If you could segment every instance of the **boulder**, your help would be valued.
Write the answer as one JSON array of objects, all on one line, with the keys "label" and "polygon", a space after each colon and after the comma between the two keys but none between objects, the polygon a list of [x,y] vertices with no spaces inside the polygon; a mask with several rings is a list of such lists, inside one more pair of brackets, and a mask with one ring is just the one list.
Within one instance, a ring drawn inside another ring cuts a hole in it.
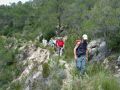
[{"label": "boulder", "polygon": [[117,60],[117,66],[120,67],[120,55]]},{"label": "boulder", "polygon": [[106,41],[103,39],[97,39],[92,41],[88,44],[88,48],[90,59],[93,60],[97,61],[104,60],[106,58],[108,51]]}]

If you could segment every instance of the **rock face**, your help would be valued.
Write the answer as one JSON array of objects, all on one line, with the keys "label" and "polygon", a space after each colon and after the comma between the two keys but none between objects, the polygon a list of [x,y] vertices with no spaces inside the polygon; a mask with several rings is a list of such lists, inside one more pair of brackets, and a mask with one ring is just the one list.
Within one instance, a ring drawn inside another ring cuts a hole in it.
[{"label": "rock face", "polygon": [[[16,85],[18,82],[20,86],[20,89],[18,90],[61,90],[59,89],[64,90],[64,89],[69,82],[71,82],[72,78],[71,71],[75,65],[73,64],[69,64],[65,61],[63,60],[59,60],[59,58],[57,58],[57,56],[50,58],[50,52],[48,50],[40,48],[41,47],[37,47],[32,43],[34,42],[27,42],[29,43],[25,43],[18,49],[19,53],[16,57],[21,65],[22,65],[22,73],[16,79],[12,81],[10,85],[7,89],[8,90],[13,90],[13,86],[17,86]],[[50,74],[48,75],[47,70],[48,72],[48,68],[50,68]],[[48,63],[47,69],[46,66],[44,68],[45,63],[47,65]],[[48,76],[46,77],[45,77],[47,73]],[[44,73],[46,74],[43,74]]]},{"label": "rock face", "polygon": [[[40,76],[35,79],[37,80],[33,80],[35,81],[30,85],[33,87],[29,87],[32,89],[28,89],[28,87],[24,90],[62,90],[62,88],[64,88],[66,84],[70,82],[72,79],[72,77],[70,73],[70,69],[73,67],[70,68],[70,66],[66,61],[60,60],[58,65],[55,60],[54,62],[51,58],[49,65],[50,63],[50,67],[51,67],[53,71],[50,72],[52,73],[48,76],[50,77],[44,78]],[[64,65],[64,69],[62,68]]]},{"label": "rock face", "polygon": [[[32,87],[33,84],[39,76],[39,78],[41,77],[42,79],[42,64],[46,62],[48,62],[50,54],[50,52],[48,50],[40,48],[41,47],[36,47],[34,44],[30,43],[26,44],[24,46],[19,48],[19,52],[20,52],[17,57],[19,59],[20,65],[21,63],[23,67],[20,67],[24,69],[23,70],[20,76],[11,83],[12,84],[17,83],[15,82],[24,83],[22,89],[20,90],[33,90]],[[11,90],[11,86],[10,88],[9,86],[7,90]]]},{"label": "rock face", "polygon": [[101,39],[99,39],[91,41],[88,45],[88,49],[90,57],[90,59],[94,60],[92,61],[97,61],[104,60],[108,53],[107,46],[105,40]]},{"label": "rock face", "polygon": [[[22,52],[18,55],[19,60],[34,60],[35,61],[35,60],[39,60],[41,62],[44,61],[44,60],[49,59],[49,55],[50,54],[48,50],[44,49],[38,47],[38,48],[34,44],[30,43],[19,48],[19,51]],[[39,60],[40,59],[40,60]]]},{"label": "rock face", "polygon": [[117,60],[116,67],[115,65],[117,72],[114,76],[116,77],[120,77],[120,55]]}]

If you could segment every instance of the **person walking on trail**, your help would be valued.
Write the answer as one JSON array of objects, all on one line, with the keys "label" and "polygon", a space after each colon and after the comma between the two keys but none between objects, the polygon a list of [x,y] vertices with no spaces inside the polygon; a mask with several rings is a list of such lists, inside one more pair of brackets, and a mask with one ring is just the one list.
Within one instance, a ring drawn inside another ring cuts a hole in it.
[{"label": "person walking on trail", "polygon": [[88,36],[85,34],[83,35],[81,40],[77,40],[76,45],[74,49],[74,57],[76,62],[76,66],[78,70],[79,70],[81,74],[84,74],[85,70],[86,62],[88,59],[87,46],[87,44]]},{"label": "person walking on trail", "polygon": [[54,47],[55,43],[54,44],[54,39],[52,37],[49,41],[49,45],[52,47]]},{"label": "person walking on trail", "polygon": [[64,44],[64,40],[63,42],[62,38],[58,39],[56,41],[57,52],[59,56],[62,56],[63,54]]},{"label": "person walking on trail", "polygon": [[42,43],[45,48],[47,45],[47,40],[44,38],[43,37]]}]

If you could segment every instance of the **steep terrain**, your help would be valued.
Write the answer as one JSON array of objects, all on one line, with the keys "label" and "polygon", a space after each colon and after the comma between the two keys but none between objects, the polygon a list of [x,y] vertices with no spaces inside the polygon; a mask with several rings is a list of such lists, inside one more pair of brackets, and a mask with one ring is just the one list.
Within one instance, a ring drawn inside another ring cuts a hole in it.
[{"label": "steep terrain", "polygon": [[[5,5],[0,5],[0,90],[60,90],[120,90],[119,77],[120,79],[120,0],[34,0],[23,3],[19,2],[17,3],[13,3],[9,6]],[[86,67],[86,74],[82,76],[78,74],[80,73],[76,69],[73,53],[74,46],[76,40],[80,39],[83,34],[87,34],[89,39],[88,38],[89,46],[88,44],[89,56],[89,61]],[[65,37],[66,41],[65,42],[65,51],[63,57],[59,57],[55,54],[54,48],[48,46],[46,47],[41,43],[43,38],[49,41],[51,38],[55,38],[57,37]]]},{"label": "steep terrain", "polygon": [[[97,39],[99,40],[94,40],[89,43],[88,48],[88,49],[92,50],[89,52],[93,55],[92,56],[89,63],[92,65],[87,64],[89,65],[88,66],[86,74],[83,76],[85,77],[79,76],[79,72],[76,69],[74,60],[71,62],[66,62],[65,58],[60,57],[56,56],[53,54],[51,55],[49,50],[40,48],[41,47],[36,47],[36,45],[32,42],[28,42],[19,48],[18,51],[20,52],[17,56],[18,59],[20,64],[21,64],[22,71],[20,75],[10,83],[8,88],[6,89],[9,90],[73,90],[71,89],[77,90],[81,89],[86,90],[90,89],[88,90],[99,90],[99,88],[104,89],[106,90],[103,84],[102,86],[102,84],[107,82],[110,80],[115,80],[112,82],[117,84],[112,87],[108,86],[112,84],[113,83],[109,83],[107,87],[111,88],[110,89],[114,87],[115,89],[113,90],[119,90],[119,84],[118,84],[116,79],[114,78],[116,77],[120,79],[119,68],[120,67],[116,68],[116,71],[118,70],[118,72],[114,72],[113,71],[112,69],[115,69],[118,65],[109,60],[111,56],[107,57],[107,52],[106,53],[107,48],[107,47],[104,40],[102,39]],[[100,83],[95,87],[94,86],[95,82],[96,82]],[[103,54],[101,58],[97,59],[101,54]],[[113,73],[109,73],[110,69]],[[107,81],[102,81],[105,79]],[[100,75],[99,77],[96,75]],[[100,61],[101,63],[101,64],[99,63]],[[115,77],[112,77],[114,75]],[[73,87],[76,86],[76,88]],[[110,65],[113,64],[112,66]],[[117,73],[119,74],[114,74]],[[98,80],[100,79],[101,81]],[[98,61],[98,65],[97,63]]]}]

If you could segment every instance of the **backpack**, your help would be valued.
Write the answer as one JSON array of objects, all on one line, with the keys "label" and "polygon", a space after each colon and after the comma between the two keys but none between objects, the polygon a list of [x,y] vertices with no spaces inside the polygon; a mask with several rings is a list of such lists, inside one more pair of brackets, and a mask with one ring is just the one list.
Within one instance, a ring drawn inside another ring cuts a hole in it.
[{"label": "backpack", "polygon": [[84,43],[80,43],[80,44],[76,50],[77,57],[80,57],[82,55],[86,55],[87,45],[87,43],[83,42]]}]

